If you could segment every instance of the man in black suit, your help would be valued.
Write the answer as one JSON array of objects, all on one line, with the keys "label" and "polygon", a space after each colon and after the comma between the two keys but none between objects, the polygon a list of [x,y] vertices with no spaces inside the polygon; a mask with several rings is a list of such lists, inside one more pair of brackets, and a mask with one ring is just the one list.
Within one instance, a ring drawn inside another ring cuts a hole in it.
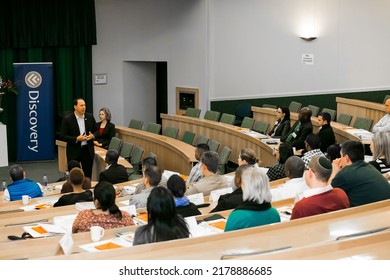
[{"label": "man in black suit", "polygon": [[311,121],[312,111],[307,107],[303,107],[300,111],[298,117],[298,119],[290,130],[288,134],[281,138],[281,142],[285,142],[296,148],[297,150],[306,148],[305,147],[305,141],[307,136],[313,132],[313,127]]},{"label": "man in black suit", "polygon": [[111,149],[106,153],[106,157],[105,160],[107,164],[107,169],[101,172],[99,178],[99,182],[104,181],[111,182],[109,183],[115,184],[124,182],[128,181],[128,175],[126,169],[123,165],[117,163],[119,156],[119,155],[118,151]]},{"label": "man in black suit", "polygon": [[86,177],[91,178],[94,155],[94,146],[93,141],[98,132],[97,125],[93,115],[86,112],[86,103],[81,97],[74,100],[74,112],[64,117],[61,130],[61,136],[63,140],[67,142],[66,154],[67,156],[67,161],[74,160],[81,162],[83,171]]}]

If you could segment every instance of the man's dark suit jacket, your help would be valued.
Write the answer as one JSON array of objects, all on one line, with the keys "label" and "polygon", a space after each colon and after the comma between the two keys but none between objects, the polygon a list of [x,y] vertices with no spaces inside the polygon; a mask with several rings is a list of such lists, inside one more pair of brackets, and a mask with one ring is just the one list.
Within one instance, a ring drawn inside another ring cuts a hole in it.
[{"label": "man's dark suit jacket", "polygon": [[128,175],[125,167],[122,165],[116,163],[112,163],[109,168],[101,172],[99,178],[99,182],[104,181],[111,182],[109,183],[115,184],[124,182],[128,181]]},{"label": "man's dark suit jacket", "polygon": [[[99,133],[98,136],[94,139],[103,145],[101,146],[106,149],[108,148],[110,142],[112,137],[114,137],[116,132],[114,123],[108,122],[107,123],[103,131],[102,135]],[[99,130],[101,123],[100,121],[97,125],[99,131]]]},{"label": "man's dark suit jacket", "polygon": [[[76,142],[76,138],[80,135],[80,131],[74,111],[72,113],[64,117],[62,122],[61,135],[62,139],[67,143],[66,153],[68,162],[71,160],[77,159],[80,154],[81,150],[81,142]],[[98,133],[97,129],[97,125],[95,120],[92,114],[85,113],[85,128],[87,136],[91,132],[96,137]],[[88,149],[90,154],[93,159],[94,155],[94,148],[93,139],[88,141],[87,140]]]},{"label": "man's dark suit jacket", "polygon": [[[304,149],[305,147],[305,141],[307,136],[313,132],[313,127],[311,121],[306,121],[308,122],[301,123],[301,125],[299,129],[296,133],[296,137],[294,138],[289,142],[288,142],[291,146],[296,147],[297,151],[299,149]],[[295,122],[293,126],[290,130],[288,134],[281,138],[281,142],[285,142],[288,136],[292,133],[293,133],[300,121],[299,120]]]}]

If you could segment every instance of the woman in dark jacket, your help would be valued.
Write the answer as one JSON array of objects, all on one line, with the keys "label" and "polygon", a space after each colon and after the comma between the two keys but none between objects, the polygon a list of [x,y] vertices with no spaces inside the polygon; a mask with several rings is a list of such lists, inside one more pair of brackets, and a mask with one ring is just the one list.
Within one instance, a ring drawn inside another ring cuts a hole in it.
[{"label": "woman in dark jacket", "polygon": [[276,113],[277,119],[274,126],[270,132],[267,134],[271,137],[276,138],[280,138],[286,135],[289,131],[291,127],[290,120],[290,113],[289,108],[283,106],[280,106],[276,109]]},{"label": "woman in dark jacket", "polygon": [[99,134],[95,139],[94,144],[97,146],[102,147],[106,149],[108,149],[111,140],[115,135],[116,131],[115,130],[115,126],[111,121],[111,114],[109,109],[105,107],[104,107],[100,109],[99,113],[99,117],[101,121],[97,123],[99,130]]}]

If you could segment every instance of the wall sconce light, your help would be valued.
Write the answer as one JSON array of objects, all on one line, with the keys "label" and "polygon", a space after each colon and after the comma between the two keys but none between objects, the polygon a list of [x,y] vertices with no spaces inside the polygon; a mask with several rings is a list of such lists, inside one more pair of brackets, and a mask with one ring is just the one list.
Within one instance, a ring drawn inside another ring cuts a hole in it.
[{"label": "wall sconce light", "polygon": [[306,36],[308,37],[301,36],[300,38],[303,40],[308,41],[312,41],[318,38],[314,36]]}]

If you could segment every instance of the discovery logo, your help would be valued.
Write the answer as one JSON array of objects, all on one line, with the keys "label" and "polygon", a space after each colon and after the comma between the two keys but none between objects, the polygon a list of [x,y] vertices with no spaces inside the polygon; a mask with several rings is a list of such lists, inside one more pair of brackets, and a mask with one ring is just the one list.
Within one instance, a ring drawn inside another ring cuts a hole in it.
[{"label": "discovery logo", "polygon": [[31,71],[27,73],[25,77],[25,82],[28,87],[32,88],[36,88],[40,86],[42,82],[42,77],[38,72],[34,71]]}]

